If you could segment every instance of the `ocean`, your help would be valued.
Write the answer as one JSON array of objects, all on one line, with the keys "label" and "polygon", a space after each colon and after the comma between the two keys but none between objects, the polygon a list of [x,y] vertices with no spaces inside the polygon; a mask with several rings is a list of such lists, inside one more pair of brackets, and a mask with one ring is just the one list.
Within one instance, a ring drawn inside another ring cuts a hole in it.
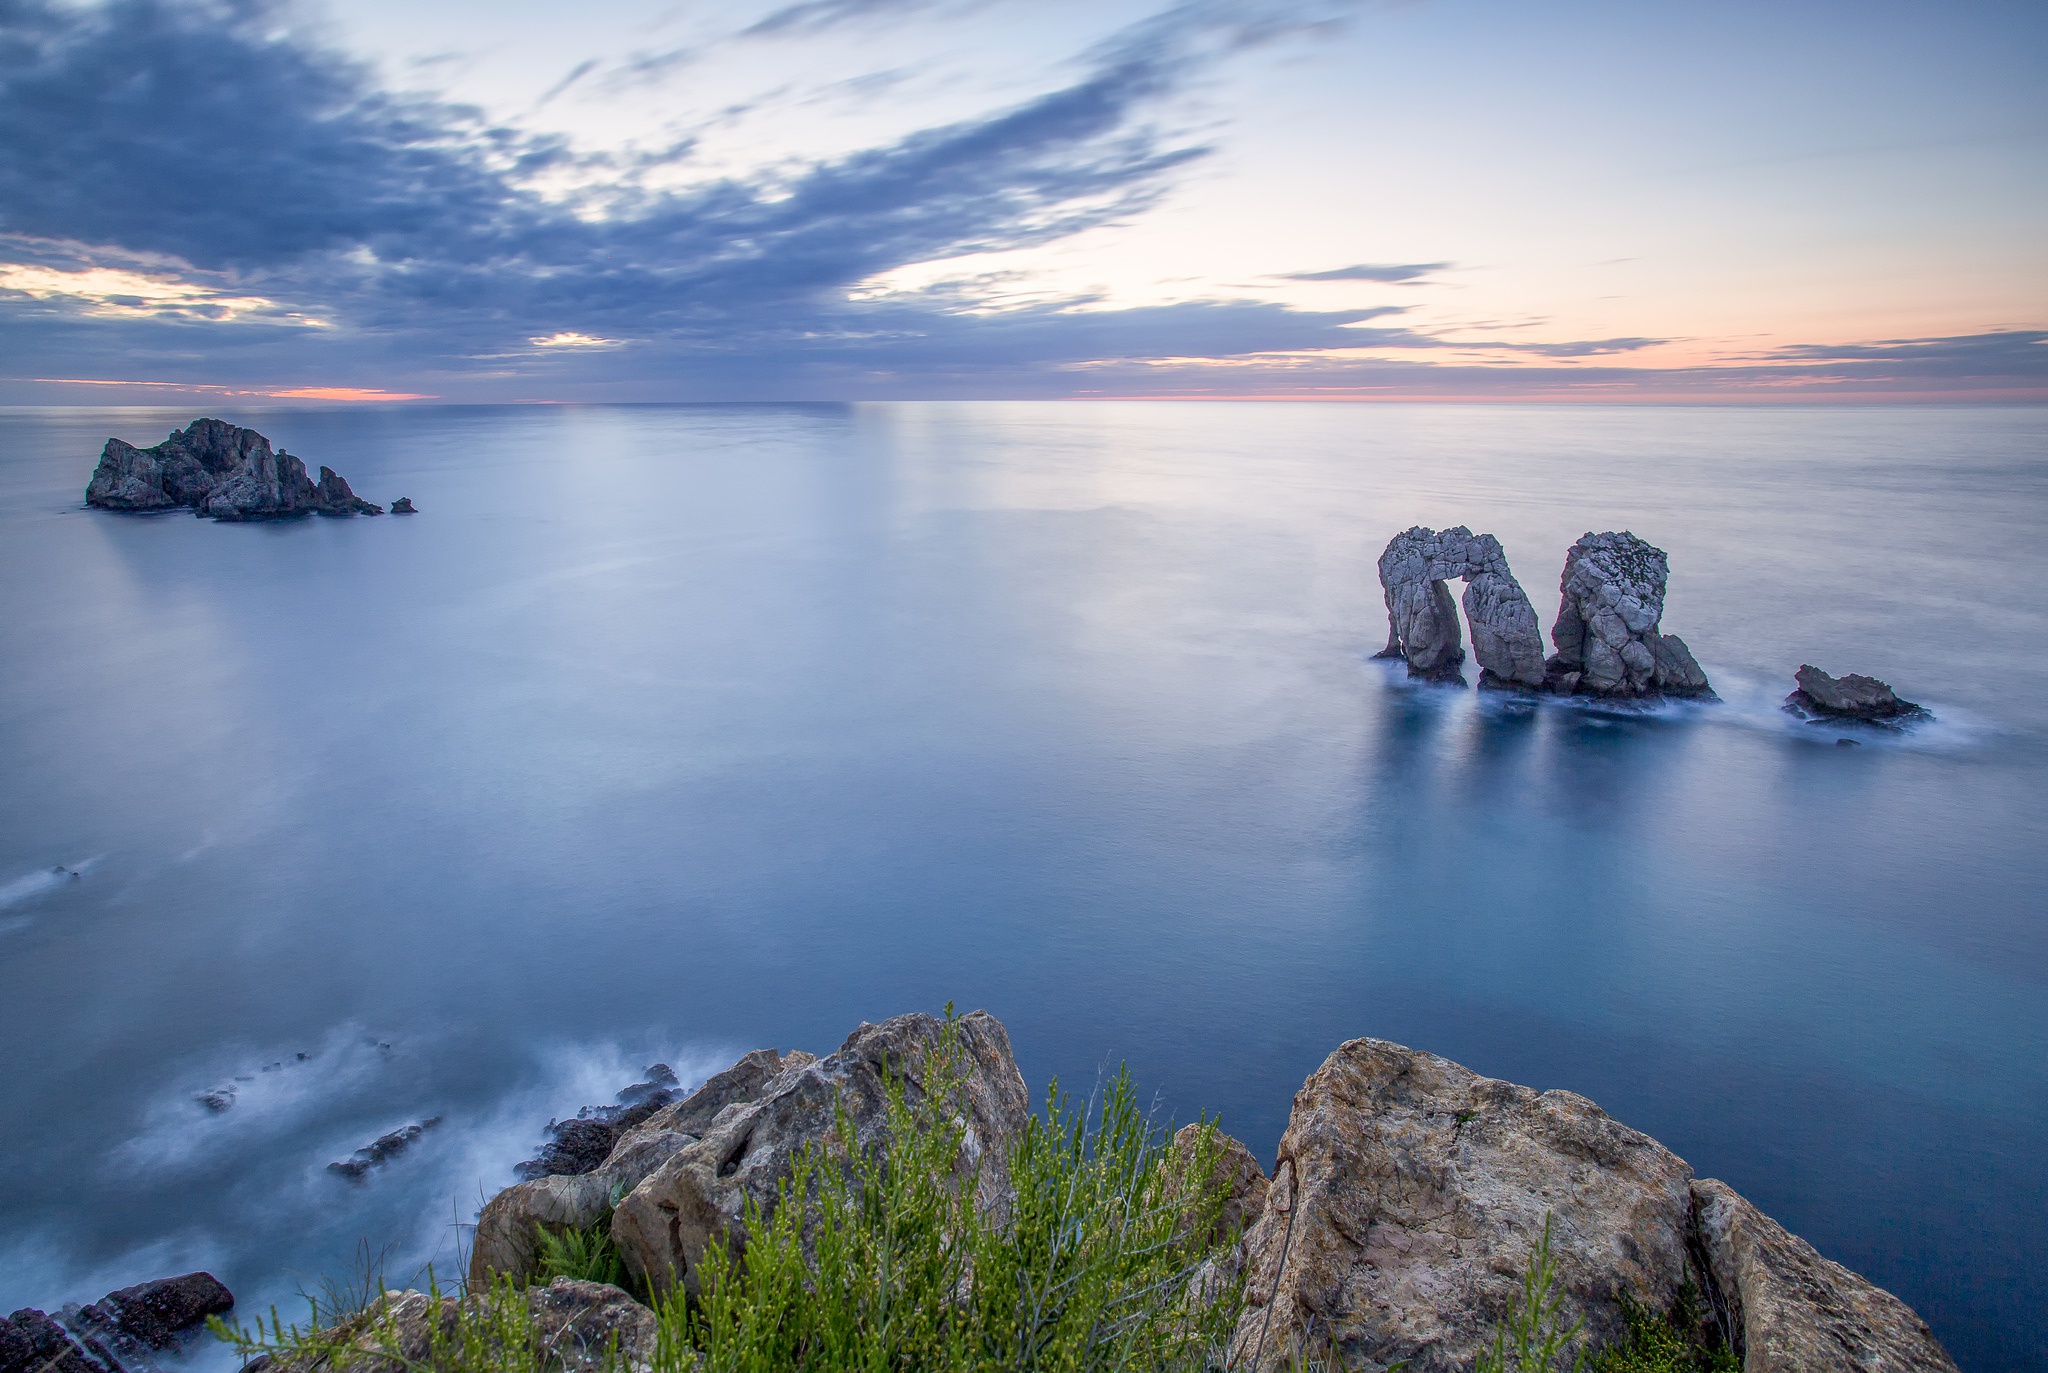
[{"label": "ocean", "polygon": [[[1584,1094],[1916,1307],[1969,1371],[2048,1367],[2048,408],[1452,406],[1273,403],[1035,403],[213,410],[419,515],[235,526],[83,509],[81,492],[106,437],[151,444],[197,412],[135,409],[0,411],[0,1312],[205,1266],[236,1290],[245,1319],[377,1253],[389,1281],[457,1268],[462,1226],[557,1117],[605,1100],[657,1060],[698,1078],[759,1045],[829,1052],[859,1021],[952,1004],[1003,1019],[1030,1087],[1087,1090],[1123,1062],[1165,1118],[1215,1113],[1269,1165],[1296,1087],[1339,1042],[1368,1034],[1439,1052],[1493,1077]],[[1634,712],[1412,684],[1387,662],[1376,556],[1412,524],[1495,533],[1548,629],[1565,549],[1584,532],[1629,528],[1671,554],[1666,630],[1687,639],[1723,699]],[[1902,735],[1803,725],[1778,708],[1805,663],[1883,677],[1938,718]],[[394,1127],[437,1117],[415,1146],[353,1183],[326,1167]]]}]

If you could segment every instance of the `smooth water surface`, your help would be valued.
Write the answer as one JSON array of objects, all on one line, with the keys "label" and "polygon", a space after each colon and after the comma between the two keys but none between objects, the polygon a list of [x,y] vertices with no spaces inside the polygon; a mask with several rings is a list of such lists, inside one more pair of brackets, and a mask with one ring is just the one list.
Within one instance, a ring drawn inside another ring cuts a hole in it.
[{"label": "smooth water surface", "polygon": [[[1384,1035],[1528,1085],[1578,1090],[1915,1305],[1971,1371],[2048,1364],[2048,410],[1029,404],[224,412],[419,516],[244,526],[83,510],[80,492],[106,436],[151,443],[190,413],[21,410],[0,415],[0,1158],[0,1311],[207,1265],[255,1311],[382,1245],[395,1282],[432,1257],[452,1267],[462,1224],[557,1115],[608,1097],[657,1057],[698,1076],[761,1044],[829,1051],[861,1019],[958,1002],[1004,1019],[1029,1082],[1087,1087],[1120,1060],[1179,1117],[1210,1109],[1269,1161],[1299,1081],[1346,1037]],[[1373,565],[1388,537],[1414,523],[1496,532],[1548,625],[1564,550],[1583,531],[1628,527],[1671,551],[1668,629],[1688,639],[1725,701],[1633,715],[1413,686],[1373,655],[1387,632]],[[1940,721],[1851,749],[1776,709],[1803,661],[1887,677]],[[399,1123],[444,1118],[406,1155],[353,1185],[325,1166]],[[210,1114],[193,1094],[241,1076],[234,1108]]]}]

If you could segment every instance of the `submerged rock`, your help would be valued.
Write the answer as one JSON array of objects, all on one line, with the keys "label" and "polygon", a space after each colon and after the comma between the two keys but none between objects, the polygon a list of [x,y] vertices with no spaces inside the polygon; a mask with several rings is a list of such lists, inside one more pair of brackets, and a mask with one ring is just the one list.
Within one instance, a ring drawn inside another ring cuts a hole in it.
[{"label": "submerged rock", "polygon": [[1462,526],[1439,532],[1417,526],[1397,534],[1380,556],[1378,567],[1389,618],[1389,641],[1380,656],[1405,658],[1412,675],[1431,680],[1457,680],[1464,655],[1457,614],[1447,583],[1457,578],[1466,582],[1463,602],[1484,684],[1540,686],[1545,678],[1540,633],[1533,606],[1510,571],[1499,541],[1490,535],[1474,535]]},{"label": "submerged rock", "polygon": [[438,1125],[442,1119],[436,1115],[418,1123],[408,1124],[379,1137],[370,1144],[355,1151],[350,1158],[329,1163],[328,1170],[353,1180],[359,1180],[375,1168],[402,1154],[428,1130]]},{"label": "submerged rock", "polygon": [[1797,687],[1786,699],[1784,709],[1807,720],[1847,719],[1896,725],[1914,720],[1932,718],[1931,713],[1918,704],[1899,698],[1888,684],[1877,679],[1853,673],[1836,678],[1811,665],[1802,665],[1796,674]]},{"label": "submerged rock", "polygon": [[1568,552],[1560,583],[1560,610],[1550,635],[1557,652],[1546,663],[1546,688],[1561,693],[1627,698],[1658,696],[1713,697],[1710,684],[1682,639],[1659,631],[1669,573],[1667,555],[1632,532],[1586,533]]},{"label": "submerged rock", "polygon": [[235,1300],[227,1288],[209,1273],[195,1272],[119,1289],[82,1308],[67,1307],[62,1321],[34,1308],[19,1309],[0,1325],[0,1373],[143,1373],[153,1367],[152,1353],[169,1349],[211,1317],[230,1310]]},{"label": "submerged rock", "polygon": [[204,417],[151,448],[141,449],[110,437],[86,489],[86,504],[99,508],[145,511],[186,507],[224,521],[290,517],[315,512],[337,515],[382,514],[382,508],[356,497],[344,479],[323,466],[318,484],[311,480],[301,459],[273,446],[260,432]]},{"label": "submerged rock", "polygon": [[582,1108],[575,1118],[549,1124],[550,1141],[534,1159],[521,1162],[514,1171],[523,1179],[590,1173],[605,1162],[620,1137],[683,1096],[676,1075],[667,1064],[654,1064],[644,1070],[647,1079],[624,1088],[611,1106]]}]

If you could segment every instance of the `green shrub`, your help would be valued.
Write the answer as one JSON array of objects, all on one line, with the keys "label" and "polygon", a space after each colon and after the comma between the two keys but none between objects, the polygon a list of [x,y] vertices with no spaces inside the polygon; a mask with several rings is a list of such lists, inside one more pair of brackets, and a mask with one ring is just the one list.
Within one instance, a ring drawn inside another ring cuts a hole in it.
[{"label": "green shrub", "polygon": [[539,1280],[544,1284],[557,1278],[570,1278],[625,1287],[626,1279],[620,1255],[610,1236],[608,1215],[590,1227],[555,1231],[543,1226],[538,1227]]},{"label": "green shrub", "polygon": [[[1242,1277],[1215,1263],[1237,1239],[1217,1232],[1226,1196],[1219,1135],[1205,1127],[1190,1159],[1179,1155],[1139,1106],[1127,1073],[1120,1072],[1094,1101],[1077,1105],[1052,1085],[1043,1118],[1033,1118],[1007,1159],[1014,1197],[1004,1215],[985,1215],[976,1204],[977,1169],[963,1164],[965,1061],[949,1009],[940,1049],[919,1068],[925,1091],[912,1103],[899,1076],[887,1078],[887,1135],[879,1148],[862,1148],[843,1108],[827,1138],[799,1152],[772,1213],[749,1204],[743,1254],[713,1246],[701,1266],[697,1301],[676,1290],[660,1303],[657,1373],[780,1373],[784,1370],[961,1370],[1204,1370],[1221,1367],[1242,1302]],[[402,1350],[372,1311],[336,1321],[318,1303],[306,1328],[259,1321],[254,1331],[213,1324],[244,1359],[266,1353],[304,1369],[348,1367],[347,1351],[371,1344],[384,1373],[542,1373],[523,1297],[507,1279],[452,1306],[423,1353]],[[619,1257],[602,1225],[587,1231],[542,1232],[542,1274],[618,1282]]]},{"label": "green shrub", "polygon": [[1521,1294],[1497,1332],[1492,1348],[1480,1354],[1474,1373],[1553,1373],[1560,1369],[1579,1373],[1587,1367],[1585,1353],[1572,1347],[1583,1326],[1578,1320],[1567,1324],[1562,1319],[1563,1294],[1556,1292],[1556,1268],[1551,1253],[1551,1220],[1546,1214],[1543,1233],[1528,1262]]}]

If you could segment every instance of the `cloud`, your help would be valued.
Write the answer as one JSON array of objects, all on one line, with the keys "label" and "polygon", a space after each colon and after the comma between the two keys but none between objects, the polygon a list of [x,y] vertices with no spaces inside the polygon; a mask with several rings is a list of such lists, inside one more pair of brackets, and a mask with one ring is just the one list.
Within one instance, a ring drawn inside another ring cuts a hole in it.
[{"label": "cloud", "polygon": [[768,37],[795,33],[814,34],[848,22],[878,15],[898,15],[929,8],[934,0],[803,0],[778,9],[741,31],[741,37]]},{"label": "cloud", "polygon": [[1362,264],[1316,272],[1284,274],[1277,279],[1310,282],[1355,281],[1407,284],[1451,267],[1450,261],[1414,264]]}]

